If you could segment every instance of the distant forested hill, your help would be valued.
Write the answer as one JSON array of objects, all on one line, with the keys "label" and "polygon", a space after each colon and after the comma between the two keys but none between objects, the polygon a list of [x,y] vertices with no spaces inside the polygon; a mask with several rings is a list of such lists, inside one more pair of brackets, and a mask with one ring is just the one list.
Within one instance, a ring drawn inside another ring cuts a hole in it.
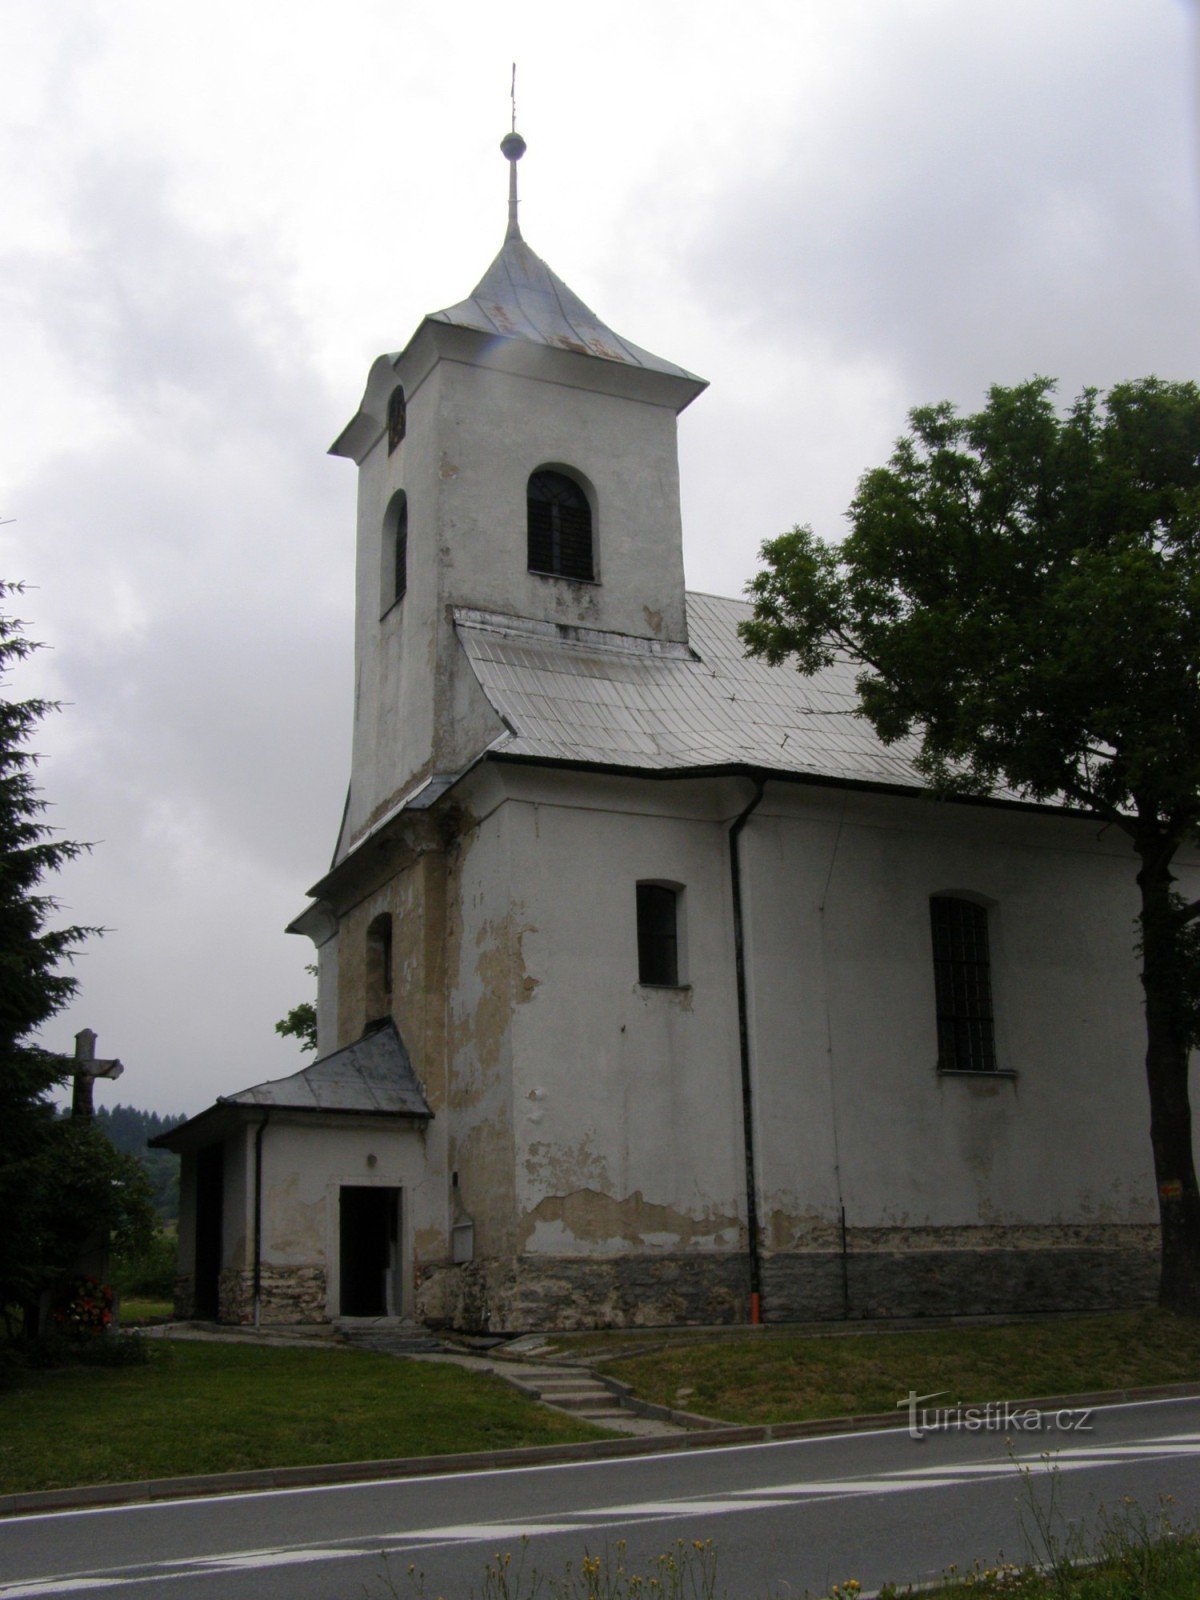
[{"label": "distant forested hill", "polygon": [[96,1108],[95,1122],[118,1150],[136,1156],[145,1167],[152,1185],[156,1209],[164,1219],[177,1220],[179,1208],[179,1158],[168,1151],[147,1149],[148,1140],[186,1120],[184,1116],[162,1115],[119,1104],[109,1108]]}]

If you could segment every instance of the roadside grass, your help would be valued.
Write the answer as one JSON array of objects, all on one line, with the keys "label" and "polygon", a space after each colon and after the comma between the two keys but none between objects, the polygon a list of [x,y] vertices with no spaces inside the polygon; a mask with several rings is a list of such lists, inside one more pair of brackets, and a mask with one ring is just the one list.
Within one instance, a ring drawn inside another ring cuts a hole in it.
[{"label": "roadside grass", "polygon": [[1044,1322],[908,1331],[871,1331],[856,1335],[796,1336],[755,1333],[665,1344],[659,1349],[603,1361],[603,1371],[631,1385],[638,1398],[738,1423],[774,1423],[893,1411],[910,1391],[939,1397],[925,1402],[929,1407],[1069,1394],[1179,1382],[1200,1382],[1200,1321],[1150,1309]]},{"label": "roadside grass", "polygon": [[[923,1600],[1195,1600],[1200,1591],[1200,1543],[1194,1535],[1179,1539],[1168,1538],[1148,1547],[1136,1549],[1092,1563],[1068,1564],[1049,1571],[1034,1567],[979,1569],[959,1579],[952,1579],[930,1591],[924,1591]],[[842,1583],[831,1595],[831,1600],[856,1600],[857,1591]],[[901,1588],[883,1588],[879,1600],[900,1600],[912,1591]]]},{"label": "roadside grass", "polygon": [[72,1367],[24,1372],[0,1402],[0,1493],[213,1472],[496,1449],[610,1437],[606,1431],[549,1410],[491,1377],[442,1363],[411,1361],[362,1351],[265,1348],[218,1343],[152,1340],[149,1365],[116,1369]]}]

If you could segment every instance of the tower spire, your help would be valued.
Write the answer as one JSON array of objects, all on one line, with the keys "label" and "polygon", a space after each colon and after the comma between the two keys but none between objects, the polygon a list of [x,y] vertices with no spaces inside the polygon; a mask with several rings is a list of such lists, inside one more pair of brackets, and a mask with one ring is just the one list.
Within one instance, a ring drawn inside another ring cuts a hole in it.
[{"label": "tower spire", "polygon": [[511,101],[512,112],[511,131],[502,139],[500,149],[509,163],[509,191],[507,239],[521,239],[518,216],[517,164],[527,148],[523,138],[516,130],[515,84],[516,66],[514,61],[512,68]]}]

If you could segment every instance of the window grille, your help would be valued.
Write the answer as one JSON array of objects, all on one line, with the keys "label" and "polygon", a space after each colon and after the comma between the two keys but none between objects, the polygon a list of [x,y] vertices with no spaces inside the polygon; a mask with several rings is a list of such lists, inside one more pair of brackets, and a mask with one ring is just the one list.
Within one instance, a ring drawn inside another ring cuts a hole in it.
[{"label": "window grille", "polygon": [[947,1071],[996,1071],[987,910],[976,903],[953,897],[935,896],[930,901],[938,1038],[938,1068]]},{"label": "window grille", "polygon": [[403,387],[397,387],[392,393],[388,401],[387,416],[388,454],[392,454],[406,435],[406,401]]},{"label": "window grille", "polygon": [[678,891],[667,886],[640,881],[637,885],[637,929],[639,982],[646,985],[679,986],[678,936]]},{"label": "window grille", "polygon": [[562,473],[544,470],[531,475],[527,491],[528,537],[528,567],[531,572],[579,580],[593,580],[594,569],[591,508],[581,487]]}]

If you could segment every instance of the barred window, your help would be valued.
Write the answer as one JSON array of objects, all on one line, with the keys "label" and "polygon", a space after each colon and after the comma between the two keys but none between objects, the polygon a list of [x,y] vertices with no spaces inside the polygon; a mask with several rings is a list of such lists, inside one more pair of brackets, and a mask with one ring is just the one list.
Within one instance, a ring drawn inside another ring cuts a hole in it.
[{"label": "barred window", "polygon": [[637,933],[639,982],[644,985],[679,986],[678,890],[669,886],[651,882],[639,882],[636,887],[637,899]]},{"label": "barred window", "polygon": [[530,476],[527,491],[528,569],[534,573],[580,580],[593,580],[594,569],[591,507],[581,486],[560,472],[542,469]]},{"label": "barred window", "polygon": [[934,896],[930,901],[937,1021],[939,1071],[994,1071],[996,1067],[990,971],[987,909],[974,902],[947,896]]},{"label": "barred window", "polygon": [[397,387],[389,398],[387,412],[388,454],[392,454],[406,435],[406,401],[403,387]]}]

